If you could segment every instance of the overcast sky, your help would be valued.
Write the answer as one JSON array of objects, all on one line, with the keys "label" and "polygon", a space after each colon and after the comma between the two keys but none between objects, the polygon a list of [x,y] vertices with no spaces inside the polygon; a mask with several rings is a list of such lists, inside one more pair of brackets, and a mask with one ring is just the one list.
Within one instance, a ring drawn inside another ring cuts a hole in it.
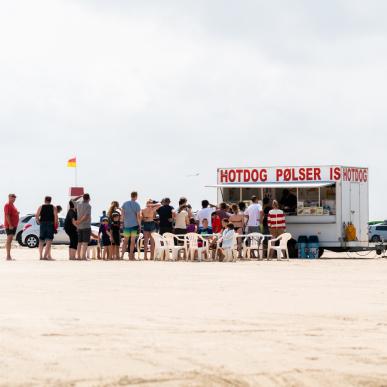
[{"label": "overcast sky", "polygon": [[[140,199],[187,196],[195,208],[204,197],[215,200],[215,191],[203,186],[216,183],[216,168],[225,166],[316,165],[331,164],[365,166],[370,167],[370,218],[387,218],[386,190],[387,98],[387,2],[383,0],[270,1],[250,0],[141,1],[127,0],[0,0],[0,99],[1,157],[2,161],[0,195],[6,202],[8,191],[18,194],[17,206],[22,213],[35,211],[46,193],[53,195],[55,203],[65,205],[69,186],[73,183],[73,170],[65,168],[67,160],[76,155],[79,161],[79,180],[92,195],[95,214],[107,207],[111,200],[125,201],[133,189],[140,191]],[[188,177],[199,172],[199,177]]]}]

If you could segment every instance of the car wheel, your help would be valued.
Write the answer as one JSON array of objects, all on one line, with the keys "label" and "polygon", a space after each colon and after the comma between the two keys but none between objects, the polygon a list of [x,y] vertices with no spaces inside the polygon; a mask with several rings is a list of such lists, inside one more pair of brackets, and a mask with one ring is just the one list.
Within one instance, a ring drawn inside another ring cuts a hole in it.
[{"label": "car wheel", "polygon": [[38,247],[39,243],[39,240],[37,236],[33,235],[30,235],[25,238],[25,245],[30,248],[34,248]]},{"label": "car wheel", "polygon": [[25,246],[25,245],[22,240],[22,232],[24,231],[19,231],[19,232],[16,236],[16,241],[20,244],[18,245],[24,246]]},{"label": "car wheel", "polygon": [[379,235],[374,235],[373,237],[372,235],[371,242],[377,243],[381,241],[381,240]]}]

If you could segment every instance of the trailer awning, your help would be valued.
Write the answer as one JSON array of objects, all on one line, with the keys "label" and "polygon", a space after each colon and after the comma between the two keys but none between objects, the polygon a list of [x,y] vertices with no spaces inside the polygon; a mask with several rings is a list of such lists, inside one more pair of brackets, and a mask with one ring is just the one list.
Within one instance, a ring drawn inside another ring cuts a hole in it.
[{"label": "trailer awning", "polygon": [[306,183],[300,182],[296,183],[292,182],[293,183],[281,182],[274,182],[270,183],[250,183],[242,184],[244,183],[230,184],[225,184],[209,185],[205,187],[210,188],[285,188],[317,188],[335,185],[335,182],[304,182]]}]

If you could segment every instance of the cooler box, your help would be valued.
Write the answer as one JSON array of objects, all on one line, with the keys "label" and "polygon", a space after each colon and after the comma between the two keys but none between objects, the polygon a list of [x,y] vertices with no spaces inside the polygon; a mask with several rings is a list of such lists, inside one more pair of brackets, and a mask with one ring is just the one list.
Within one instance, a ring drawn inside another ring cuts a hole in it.
[{"label": "cooler box", "polygon": [[316,259],[319,258],[319,240],[318,236],[310,236],[308,242],[308,258],[312,259]]},{"label": "cooler box", "polygon": [[308,236],[299,236],[297,243],[298,247],[298,258],[307,258]]}]

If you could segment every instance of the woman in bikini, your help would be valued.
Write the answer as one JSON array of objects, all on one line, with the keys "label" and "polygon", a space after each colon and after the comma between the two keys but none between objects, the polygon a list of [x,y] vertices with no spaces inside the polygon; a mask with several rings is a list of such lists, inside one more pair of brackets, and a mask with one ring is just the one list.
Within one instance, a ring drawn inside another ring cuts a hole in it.
[{"label": "woman in bikini", "polygon": [[161,204],[149,199],[146,204],[146,207],[141,211],[141,215],[143,223],[144,245],[144,260],[148,260],[147,255],[148,251],[147,247],[150,240],[151,250],[151,254],[150,259],[153,260],[154,258],[154,247],[155,249],[154,241],[151,234],[156,231],[156,224],[155,219],[157,215],[156,210],[161,207]]},{"label": "woman in bikini", "polygon": [[[236,233],[242,236],[244,228],[245,224],[245,218],[244,214],[240,211],[238,205],[234,204],[231,206],[232,212],[232,214],[229,219],[230,223],[234,225]],[[238,249],[239,253],[241,253],[242,247],[242,238],[237,238],[238,242]]]}]

